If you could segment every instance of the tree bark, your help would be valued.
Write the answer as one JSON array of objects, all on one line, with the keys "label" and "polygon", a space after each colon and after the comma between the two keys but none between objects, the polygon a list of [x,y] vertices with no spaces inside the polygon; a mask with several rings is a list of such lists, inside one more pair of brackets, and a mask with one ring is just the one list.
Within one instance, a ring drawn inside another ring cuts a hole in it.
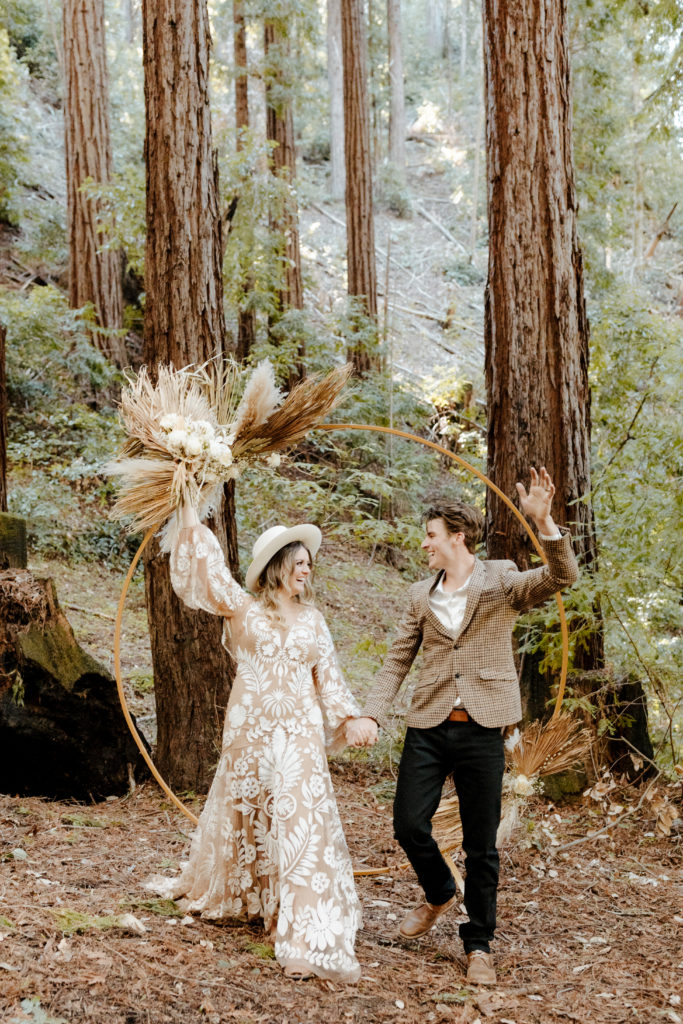
[{"label": "tree bark", "polygon": [[[71,307],[78,308],[87,303],[93,303],[98,324],[105,329],[120,329],[123,321],[122,260],[121,253],[108,249],[97,252],[107,241],[98,230],[98,203],[78,190],[88,178],[96,182],[109,182],[112,168],[108,105],[108,80],[105,43],[104,0],[63,0],[63,36],[65,67],[65,100],[64,105],[67,194],[67,227],[69,250],[69,295]],[[93,338],[97,346],[120,368],[127,363],[124,339],[119,335],[106,335],[94,330]]]},{"label": "tree bark", "polygon": [[[577,238],[577,211],[571,151],[571,108],[565,0],[485,0],[483,7],[488,160],[489,266],[485,305],[486,376],[489,406],[488,474],[505,494],[515,494],[515,481],[528,479],[528,466],[547,466],[557,488],[552,513],[560,524],[571,523],[584,572],[596,565],[596,544],[590,494],[590,391],[588,382],[589,332],[584,299],[582,257]],[[529,566],[531,551],[527,536],[505,505],[490,490],[487,495],[488,557],[514,559],[521,569]],[[578,657],[576,668],[600,668],[603,658],[603,635],[599,628],[592,637],[591,649]],[[542,709],[549,694],[549,681],[545,679],[531,715]],[[536,684],[527,671],[535,659],[525,658],[524,695]]]},{"label": "tree bark", "polygon": [[[223,351],[225,335],[222,280],[222,233],[218,205],[217,166],[212,146],[208,91],[210,42],[206,0],[188,3],[177,0],[143,0],[143,54],[145,77],[147,189],[146,297],[144,335],[144,358],[152,373],[159,362],[182,366],[203,361]],[[145,563],[146,594],[151,637],[157,707],[157,759],[161,772],[176,789],[204,790],[210,781],[220,747],[221,727],[233,675],[232,663],[221,642],[222,620],[184,607],[170,588],[167,557],[161,557],[155,542]],[[214,526],[234,573],[238,571],[233,489],[226,488],[226,502]]]},{"label": "tree bark", "polygon": [[[291,61],[289,39],[283,22],[267,19],[264,28],[264,45],[266,58],[273,62],[271,81],[266,82],[266,139],[275,143],[271,156],[273,173],[293,186],[296,177],[296,157],[292,103],[287,93],[284,69]],[[303,309],[303,292],[297,209],[293,196],[284,203],[279,226],[285,237],[285,269],[283,286],[279,293],[279,304],[281,309],[292,308]]]},{"label": "tree bark", "polygon": [[[370,146],[367,80],[367,51],[361,0],[342,0],[342,42],[344,73],[344,101],[348,294],[358,300],[366,315],[375,320],[377,313],[377,292]],[[349,348],[348,357],[353,364],[355,373],[360,375],[379,365],[379,358],[371,353],[366,345],[354,344]]]},{"label": "tree bark", "polygon": [[406,127],[405,122],[405,107],[401,29],[401,0],[387,0],[387,19],[389,62],[390,102],[389,135],[389,158],[401,180],[405,181],[406,167],[405,144]]},{"label": "tree bark", "polygon": [[[248,69],[244,0],[233,0],[234,50],[235,76],[235,106],[236,146],[238,152],[244,148],[243,133],[249,126]],[[256,324],[255,311],[251,308],[245,296],[245,301],[238,310],[238,325],[236,355],[237,361],[244,362],[251,352],[256,336]],[[252,289],[252,282],[249,278],[245,283],[245,291],[247,295]]]},{"label": "tree bark", "polygon": [[327,0],[327,33],[328,81],[330,100],[330,164],[331,172],[330,189],[332,198],[338,200],[344,198],[345,190],[344,137],[343,61],[342,56],[341,0]]},{"label": "tree bark", "polygon": [[0,792],[64,799],[101,800],[110,794],[123,794],[128,790],[134,771],[144,770],[143,762],[123,717],[114,680],[107,670],[77,644],[70,625],[59,605],[52,580],[35,578],[28,570],[0,571],[0,750]]},{"label": "tree bark", "polygon": [[0,512],[8,512],[7,463],[8,417],[8,408],[6,378],[6,327],[0,323]]}]

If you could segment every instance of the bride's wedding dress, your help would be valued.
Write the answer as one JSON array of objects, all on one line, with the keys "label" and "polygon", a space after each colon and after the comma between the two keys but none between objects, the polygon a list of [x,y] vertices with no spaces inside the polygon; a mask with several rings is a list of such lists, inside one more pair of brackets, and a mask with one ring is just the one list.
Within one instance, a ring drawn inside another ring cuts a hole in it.
[{"label": "bride's wedding dress", "polygon": [[343,720],[361,713],[341,674],[331,637],[323,616],[316,608],[305,604],[290,629],[280,629],[268,618],[259,602],[242,589],[230,575],[217,539],[205,526],[181,529],[171,551],[171,579],[175,591],[187,605],[225,616],[224,643],[236,660],[236,673],[228,704],[220,759],[208,797],[192,840],[189,860],[176,880],[156,876],[147,885],[163,895],[183,898],[181,907],[209,919],[262,917],[266,931],[275,930],[275,954],[279,964],[336,980],[356,981],[361,976],[353,945],[362,920],[351,865],[326,760],[326,750],[340,740]]}]

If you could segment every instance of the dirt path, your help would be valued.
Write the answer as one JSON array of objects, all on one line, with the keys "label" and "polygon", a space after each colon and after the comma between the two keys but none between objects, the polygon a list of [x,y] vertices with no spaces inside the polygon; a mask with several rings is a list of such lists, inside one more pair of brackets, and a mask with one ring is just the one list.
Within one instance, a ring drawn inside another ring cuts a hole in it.
[{"label": "dirt path", "polygon": [[[602,826],[604,820],[580,802],[557,809],[539,799],[530,806],[516,846],[503,854],[498,936],[495,951],[501,981],[495,989],[480,992],[465,986],[456,915],[448,917],[421,943],[396,939],[397,920],[419,895],[411,873],[397,868],[402,859],[391,835],[389,804],[378,803],[375,792],[390,789],[391,779],[366,762],[354,759],[334,762],[333,771],[354,864],[388,866],[386,875],[357,879],[366,921],[357,945],[364,976],[356,987],[318,981],[291,983],[284,980],[258,925],[218,925],[181,919],[173,905],[148,900],[141,882],[155,870],[173,872],[187,848],[188,824],[150,784],[125,798],[90,807],[0,796],[0,1020],[5,1024],[23,1021],[78,1024],[298,1024],[302,1022],[359,1022],[543,1024],[682,1021],[682,969],[681,830],[666,838],[656,835],[654,817],[629,817],[605,835],[564,851],[563,845]],[[140,935],[95,919],[131,912],[147,929]],[[637,793],[620,797],[635,803]],[[669,796],[681,799],[673,786]]]}]

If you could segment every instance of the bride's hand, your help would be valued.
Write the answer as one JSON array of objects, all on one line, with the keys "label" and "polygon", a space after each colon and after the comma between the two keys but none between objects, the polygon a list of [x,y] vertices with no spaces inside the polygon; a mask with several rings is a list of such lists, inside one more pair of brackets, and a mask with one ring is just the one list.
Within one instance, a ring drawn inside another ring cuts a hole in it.
[{"label": "bride's hand", "polygon": [[180,510],[181,528],[185,529],[194,527],[200,524],[200,521],[196,510],[191,503],[183,503]]},{"label": "bride's hand", "polygon": [[359,747],[371,746],[376,742],[378,735],[378,726],[374,719],[366,717],[348,719],[345,725],[345,736],[348,746]]}]

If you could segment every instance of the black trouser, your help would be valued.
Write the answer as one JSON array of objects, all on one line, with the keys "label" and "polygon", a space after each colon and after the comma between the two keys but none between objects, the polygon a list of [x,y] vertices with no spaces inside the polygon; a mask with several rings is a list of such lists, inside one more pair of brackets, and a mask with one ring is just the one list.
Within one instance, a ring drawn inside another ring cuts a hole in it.
[{"label": "black trouser", "polygon": [[447,721],[428,729],[408,728],[399,770],[394,809],[394,831],[417,875],[428,902],[437,905],[446,902],[456,891],[455,881],[432,835],[431,819],[439,804],[443,785],[448,775],[452,772],[460,806],[466,874],[464,904],[470,920],[459,928],[466,952],[478,949],[487,951],[495,929],[499,859],[496,847],[496,835],[501,813],[501,794],[504,759],[503,739],[500,729],[483,727],[472,721],[457,722]]}]

